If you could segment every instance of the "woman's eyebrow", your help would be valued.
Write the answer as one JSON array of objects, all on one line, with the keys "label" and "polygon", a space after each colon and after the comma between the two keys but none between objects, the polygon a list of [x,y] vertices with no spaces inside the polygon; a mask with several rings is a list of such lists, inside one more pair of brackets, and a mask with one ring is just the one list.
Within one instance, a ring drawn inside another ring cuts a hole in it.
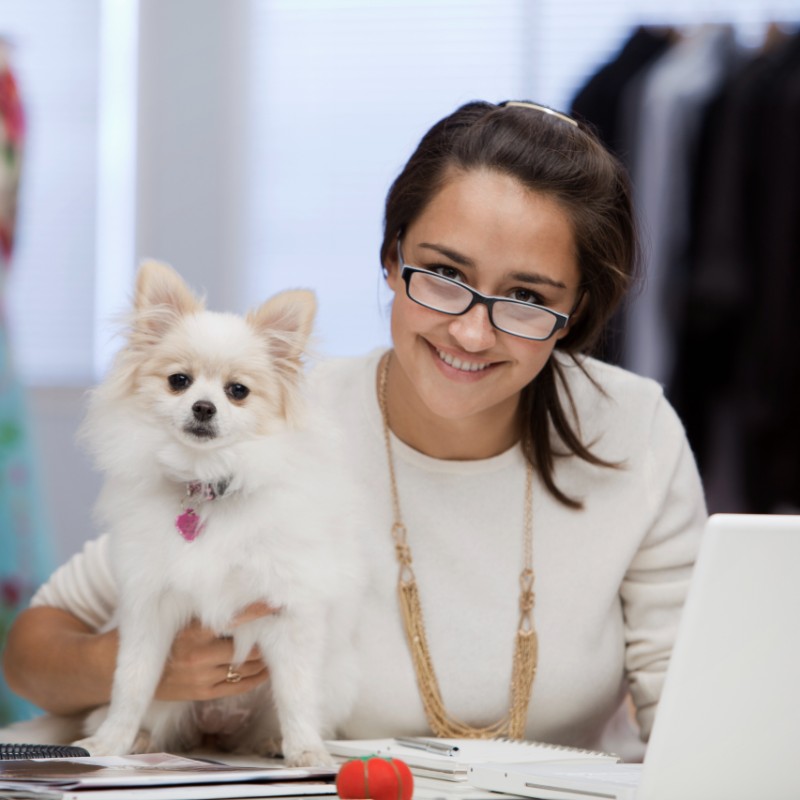
[{"label": "woman's eyebrow", "polygon": [[456,263],[462,266],[472,267],[476,266],[473,260],[449,248],[435,244],[422,242],[417,246],[432,250],[442,255]]},{"label": "woman's eyebrow", "polygon": [[[537,285],[548,285],[560,289],[567,289],[566,284],[536,272],[515,272],[508,276],[512,280]],[[475,267],[475,262],[466,256],[451,249],[440,245],[422,242],[419,246],[436,252],[444,256],[458,265],[469,267]]]},{"label": "woman's eyebrow", "polygon": [[539,273],[519,272],[515,272],[508,277],[512,280],[532,284],[543,284],[551,286],[555,288],[564,289],[568,288],[563,282],[555,280],[545,275]]}]

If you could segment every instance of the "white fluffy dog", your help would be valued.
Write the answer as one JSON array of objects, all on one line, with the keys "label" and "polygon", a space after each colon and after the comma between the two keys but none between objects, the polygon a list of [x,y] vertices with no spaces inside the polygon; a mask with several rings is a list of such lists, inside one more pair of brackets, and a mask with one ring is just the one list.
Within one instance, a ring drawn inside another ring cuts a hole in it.
[{"label": "white fluffy dog", "polygon": [[[362,578],[357,532],[358,496],[337,456],[337,442],[326,426],[310,421],[304,411],[302,360],[317,305],[310,291],[280,293],[244,317],[207,311],[172,268],[153,261],[142,264],[138,276],[130,334],[106,381],[94,391],[82,432],[106,478],[97,506],[98,521],[111,533],[112,561],[119,590],[119,651],[110,706],[86,721],[89,737],[77,743],[96,755],[123,754],[133,750],[187,750],[200,743],[197,720],[209,709],[228,720],[221,746],[272,755],[277,740],[289,765],[330,764],[323,740],[347,714],[356,696],[356,671],[353,642]],[[267,686],[236,697],[199,703],[152,700],[175,634],[193,618],[221,635],[233,635],[236,667],[257,644],[270,668]],[[231,629],[231,618],[254,601],[264,601],[280,611]]]}]

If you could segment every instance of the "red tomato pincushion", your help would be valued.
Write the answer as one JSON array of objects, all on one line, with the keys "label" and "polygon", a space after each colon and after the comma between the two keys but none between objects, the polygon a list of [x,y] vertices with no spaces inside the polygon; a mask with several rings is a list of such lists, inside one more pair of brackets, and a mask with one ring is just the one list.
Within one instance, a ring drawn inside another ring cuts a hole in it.
[{"label": "red tomato pincushion", "polygon": [[339,797],[351,800],[359,800],[370,797],[374,800],[411,800],[413,789],[413,777],[406,763],[399,759],[371,756],[346,762],[340,767],[336,781],[336,786]]}]

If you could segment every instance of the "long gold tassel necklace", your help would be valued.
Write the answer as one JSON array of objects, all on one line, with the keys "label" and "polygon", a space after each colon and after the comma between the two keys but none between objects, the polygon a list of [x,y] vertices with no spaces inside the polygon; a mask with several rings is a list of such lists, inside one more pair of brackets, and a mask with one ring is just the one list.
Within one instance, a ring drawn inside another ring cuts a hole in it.
[{"label": "long gold tassel necklace", "polygon": [[402,521],[390,434],[387,401],[387,389],[389,365],[392,354],[391,350],[381,360],[379,382],[379,402],[382,418],[392,497],[394,519],[392,533],[399,566],[398,593],[404,627],[426,716],[434,735],[442,737],[485,738],[501,736],[523,739],[538,656],[538,644],[532,617],[534,604],[532,554],[532,502],[533,468],[528,462],[526,474],[524,518],[524,565],[520,576],[519,617],[514,650],[509,710],[504,718],[489,726],[477,728],[452,717],[445,708],[429,651],[417,584],[412,565],[412,558],[405,527]]}]

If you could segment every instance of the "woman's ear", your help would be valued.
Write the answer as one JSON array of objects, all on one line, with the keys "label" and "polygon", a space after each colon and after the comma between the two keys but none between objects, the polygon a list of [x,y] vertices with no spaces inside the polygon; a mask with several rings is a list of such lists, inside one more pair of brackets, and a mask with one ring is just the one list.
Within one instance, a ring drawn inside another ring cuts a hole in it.
[{"label": "woman's ear", "polygon": [[400,273],[400,269],[398,249],[398,239],[396,236],[391,247],[387,251],[383,265],[384,276],[388,284],[392,291],[396,291]]},{"label": "woman's ear", "polygon": [[565,327],[555,333],[555,337],[558,341],[569,333],[574,325],[581,317],[587,301],[587,293],[585,289],[581,289],[579,297],[570,314],[569,319]]}]

